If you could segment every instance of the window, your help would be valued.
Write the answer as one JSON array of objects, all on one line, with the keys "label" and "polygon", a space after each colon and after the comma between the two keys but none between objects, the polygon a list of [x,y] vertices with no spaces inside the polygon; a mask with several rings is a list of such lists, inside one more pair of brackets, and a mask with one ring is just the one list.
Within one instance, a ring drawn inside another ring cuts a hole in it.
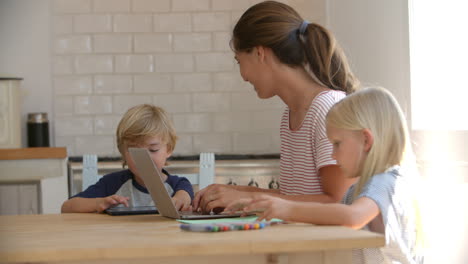
[{"label": "window", "polygon": [[452,0],[441,1],[429,0],[409,0],[409,5],[411,82],[412,128],[418,130],[468,130],[468,77],[468,28],[468,1]]}]

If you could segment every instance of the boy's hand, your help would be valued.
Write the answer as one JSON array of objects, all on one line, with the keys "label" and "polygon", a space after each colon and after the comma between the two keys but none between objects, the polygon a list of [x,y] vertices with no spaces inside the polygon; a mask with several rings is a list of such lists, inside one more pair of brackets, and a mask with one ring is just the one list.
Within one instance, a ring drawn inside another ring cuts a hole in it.
[{"label": "boy's hand", "polygon": [[96,210],[99,214],[110,207],[114,207],[120,204],[124,204],[127,208],[129,205],[128,203],[129,197],[125,197],[117,195],[112,195],[107,197],[101,198],[96,198]]},{"label": "boy's hand", "polygon": [[175,206],[178,211],[192,211],[191,201],[191,197],[190,196],[186,191],[180,190],[175,193],[175,194],[172,198],[173,201]]}]

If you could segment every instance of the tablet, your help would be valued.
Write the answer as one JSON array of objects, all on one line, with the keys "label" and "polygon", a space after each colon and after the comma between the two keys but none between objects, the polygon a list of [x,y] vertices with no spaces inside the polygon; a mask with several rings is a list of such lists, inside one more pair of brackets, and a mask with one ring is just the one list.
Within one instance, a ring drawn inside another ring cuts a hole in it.
[{"label": "tablet", "polygon": [[159,213],[155,206],[137,206],[135,207],[114,207],[106,209],[105,212],[106,213],[110,215],[131,215],[152,214],[157,214]]}]

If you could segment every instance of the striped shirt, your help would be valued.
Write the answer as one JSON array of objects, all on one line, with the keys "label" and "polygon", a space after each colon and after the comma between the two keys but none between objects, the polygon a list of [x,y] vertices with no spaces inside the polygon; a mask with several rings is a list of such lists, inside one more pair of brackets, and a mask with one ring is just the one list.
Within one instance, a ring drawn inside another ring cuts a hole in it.
[{"label": "striped shirt", "polygon": [[319,93],[314,99],[299,129],[294,131],[290,129],[289,108],[286,108],[282,118],[280,131],[281,143],[280,168],[280,193],[290,195],[313,194],[322,194],[323,190],[319,173],[319,169],[325,166],[337,164],[331,157],[333,148],[326,135],[325,117],[330,108],[337,102],[345,97],[345,93],[340,91],[330,90]]}]

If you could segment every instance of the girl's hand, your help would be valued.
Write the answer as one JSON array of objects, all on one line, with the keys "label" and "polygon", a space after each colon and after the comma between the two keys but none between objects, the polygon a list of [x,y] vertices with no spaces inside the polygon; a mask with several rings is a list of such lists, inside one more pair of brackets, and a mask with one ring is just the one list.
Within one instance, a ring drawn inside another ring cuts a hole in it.
[{"label": "girl's hand", "polygon": [[110,207],[114,207],[120,204],[124,204],[127,208],[129,205],[128,203],[129,197],[125,197],[117,195],[112,195],[107,197],[101,198],[96,198],[96,210],[99,214]]},{"label": "girl's hand", "polygon": [[191,201],[191,197],[190,196],[186,191],[180,190],[175,193],[175,194],[172,198],[173,201],[175,206],[178,211],[192,211]]},{"label": "girl's hand", "polygon": [[276,218],[284,220],[288,220],[292,215],[293,210],[294,202],[276,197],[268,195],[261,195],[263,196],[258,196],[258,198],[254,200],[242,209],[246,213],[253,212],[257,212],[258,217],[256,221],[260,221],[264,219],[268,221],[274,218]]},{"label": "girl's hand", "polygon": [[244,211],[244,208],[251,204],[253,200],[254,199],[248,198],[243,198],[234,201],[227,205],[226,207],[222,213],[231,214],[233,214],[239,211]]}]

